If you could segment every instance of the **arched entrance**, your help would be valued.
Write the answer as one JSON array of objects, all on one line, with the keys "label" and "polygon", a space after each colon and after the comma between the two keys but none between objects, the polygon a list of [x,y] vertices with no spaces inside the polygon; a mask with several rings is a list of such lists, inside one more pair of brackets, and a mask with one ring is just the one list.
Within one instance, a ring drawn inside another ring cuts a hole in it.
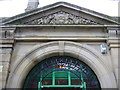
[{"label": "arched entrance", "polygon": [[25,89],[28,88],[38,88],[38,90],[56,90],[74,90],[86,90],[88,88],[97,88],[97,90],[100,90],[100,84],[97,77],[90,67],[88,65],[81,61],[75,58],[67,56],[54,56],[49,58],[48,58],[44,60],[39,63],[31,70],[27,76],[26,80],[25,80],[23,88]]},{"label": "arched entrance", "polygon": [[53,42],[49,42],[41,45],[37,45],[37,46],[32,48],[25,56],[20,58],[20,59],[15,61],[16,65],[12,68],[10,73],[8,79],[7,83],[6,88],[23,88],[23,85],[26,78],[28,74],[34,66],[38,65],[39,62],[41,62],[45,61],[46,58],[49,58],[55,56],[70,56],[78,59],[84,62],[94,71],[96,76],[98,77],[100,84],[101,88],[115,88],[117,87],[114,75],[112,71],[106,66],[104,62],[101,62],[104,60],[101,56],[97,51],[98,50],[93,49],[89,46],[87,45],[83,45],[78,43],[66,41],[55,41]]}]

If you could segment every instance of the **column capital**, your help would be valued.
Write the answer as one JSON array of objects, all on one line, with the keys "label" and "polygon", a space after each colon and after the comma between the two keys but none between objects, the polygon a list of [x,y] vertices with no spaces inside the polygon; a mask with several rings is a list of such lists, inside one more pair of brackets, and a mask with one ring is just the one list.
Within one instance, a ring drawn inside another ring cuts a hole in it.
[{"label": "column capital", "polygon": [[108,32],[108,38],[107,42],[109,45],[110,49],[113,48],[120,48],[120,27],[109,27],[107,28]]},{"label": "column capital", "polygon": [[0,31],[0,43],[5,44],[3,43],[7,44],[10,43],[14,43],[14,32],[16,28],[10,27],[2,27]]}]

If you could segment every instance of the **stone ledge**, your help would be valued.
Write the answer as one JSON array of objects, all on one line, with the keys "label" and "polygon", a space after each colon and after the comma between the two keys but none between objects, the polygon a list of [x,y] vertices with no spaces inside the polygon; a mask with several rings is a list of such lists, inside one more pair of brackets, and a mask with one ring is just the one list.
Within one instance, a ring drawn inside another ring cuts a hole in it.
[{"label": "stone ledge", "polygon": [[82,41],[106,41],[108,39],[106,38],[15,38],[16,41],[42,41],[55,40],[69,40]]},{"label": "stone ledge", "polygon": [[109,47],[112,48],[120,48],[120,44],[110,44]]},{"label": "stone ledge", "polygon": [[8,44],[14,43],[14,39],[0,39],[0,44],[5,44],[3,43]]},{"label": "stone ledge", "polygon": [[108,43],[111,44],[120,44],[120,39],[118,38],[114,39],[108,39]]},{"label": "stone ledge", "polygon": [[4,44],[0,44],[0,48],[12,48],[14,46],[11,44],[6,44],[8,45]]},{"label": "stone ledge", "polygon": [[120,27],[117,25],[2,25],[4,26],[0,26],[2,28],[9,27],[7,28],[11,27],[15,28],[16,27],[75,27],[73,26],[78,27],[86,27],[84,28],[89,27]]}]

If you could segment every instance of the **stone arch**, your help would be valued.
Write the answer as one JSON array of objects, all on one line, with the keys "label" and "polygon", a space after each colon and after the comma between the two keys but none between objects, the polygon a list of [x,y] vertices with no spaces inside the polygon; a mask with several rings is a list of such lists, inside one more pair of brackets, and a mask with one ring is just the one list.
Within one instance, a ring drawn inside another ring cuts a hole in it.
[{"label": "stone arch", "polygon": [[21,59],[18,63],[14,69],[10,74],[9,78],[8,79],[7,88],[22,88],[23,83],[29,71],[39,62],[45,59],[46,58],[53,56],[60,55],[66,55],[77,58],[78,59],[83,61],[84,62],[94,71],[100,82],[101,88],[115,88],[117,87],[116,84],[114,75],[112,71],[103,63],[101,59],[102,59],[99,55],[99,53],[94,50],[90,47],[89,46],[77,43],[68,41],[53,41],[55,42],[50,42],[40,45],[39,45],[34,48]]}]

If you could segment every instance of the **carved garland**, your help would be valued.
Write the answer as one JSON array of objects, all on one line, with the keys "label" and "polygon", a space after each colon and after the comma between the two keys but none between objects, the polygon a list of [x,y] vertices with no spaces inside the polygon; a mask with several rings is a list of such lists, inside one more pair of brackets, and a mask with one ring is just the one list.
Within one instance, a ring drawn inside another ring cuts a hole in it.
[{"label": "carved garland", "polygon": [[72,14],[67,13],[63,11],[59,11],[61,12],[58,12],[54,14],[49,15],[38,19],[36,19],[31,22],[27,22],[26,24],[98,24],[98,23],[91,20],[86,19],[79,16],[76,16]]}]

